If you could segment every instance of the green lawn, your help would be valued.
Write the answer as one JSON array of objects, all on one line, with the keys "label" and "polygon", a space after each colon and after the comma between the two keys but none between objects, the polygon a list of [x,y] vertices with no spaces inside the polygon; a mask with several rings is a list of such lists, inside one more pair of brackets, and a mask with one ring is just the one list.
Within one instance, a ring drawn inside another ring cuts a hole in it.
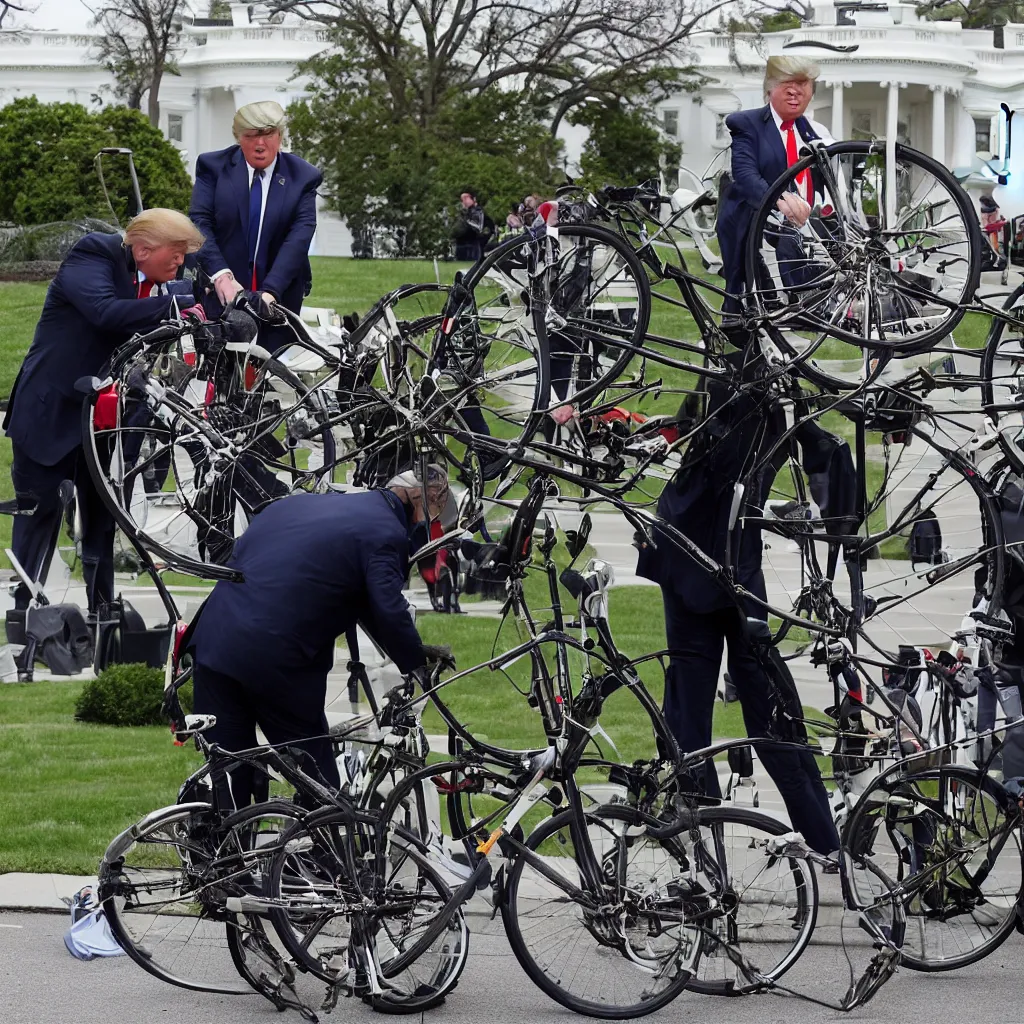
[{"label": "green lawn", "polygon": [[110,840],[125,827],[149,811],[174,802],[179,785],[200,761],[193,748],[174,748],[168,731],[162,728],[114,728],[73,722],[74,702],[83,685],[78,681],[7,685],[0,688],[0,777],[4,779],[0,795],[0,871],[45,871],[91,875]]},{"label": "green lawn", "polygon": [[[200,762],[192,747],[176,748],[163,727],[118,729],[74,722],[74,703],[83,683],[73,681],[0,685],[0,855],[0,871],[47,871],[90,875],[112,837],[149,811],[174,802],[179,785]],[[463,721],[493,742],[518,749],[543,744],[537,715],[503,675],[484,671],[452,686],[445,695]],[[616,639],[625,653],[637,655],[665,646],[659,591],[655,588],[627,587],[612,591],[610,613]],[[452,644],[463,668],[490,658],[492,649],[505,651],[517,642],[507,631],[498,637],[496,619],[430,615],[419,618],[421,633],[428,642]],[[602,723],[623,761],[653,755],[650,722],[628,692],[621,691],[608,702]],[[716,707],[715,736],[744,735],[738,706]],[[643,671],[648,686],[660,701],[663,685],[656,663]],[[442,732],[441,720],[431,707],[424,716],[428,733]],[[603,741],[606,755],[614,757],[614,750]]]}]

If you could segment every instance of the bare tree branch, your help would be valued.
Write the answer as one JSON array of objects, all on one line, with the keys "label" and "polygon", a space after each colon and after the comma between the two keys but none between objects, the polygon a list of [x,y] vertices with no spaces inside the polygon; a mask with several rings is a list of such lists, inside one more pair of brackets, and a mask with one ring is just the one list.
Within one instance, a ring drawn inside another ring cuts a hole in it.
[{"label": "bare tree branch", "polygon": [[412,116],[426,126],[452,93],[474,94],[502,84],[520,89],[524,84],[548,98],[554,129],[572,107],[592,97],[622,96],[641,89],[645,81],[667,81],[690,73],[689,38],[708,16],[732,3],[728,0],[598,0],[269,0],[269,8],[331,27],[339,39],[355,41],[371,55],[388,88],[396,115]]},{"label": "bare tree branch", "polygon": [[97,57],[115,77],[115,91],[128,105],[141,109],[141,98],[148,89],[148,116],[153,125],[159,124],[159,89],[164,74],[179,74],[174,57],[179,46],[182,18],[189,10],[186,0],[107,0],[94,9],[94,25],[103,30],[104,36],[96,47]]}]

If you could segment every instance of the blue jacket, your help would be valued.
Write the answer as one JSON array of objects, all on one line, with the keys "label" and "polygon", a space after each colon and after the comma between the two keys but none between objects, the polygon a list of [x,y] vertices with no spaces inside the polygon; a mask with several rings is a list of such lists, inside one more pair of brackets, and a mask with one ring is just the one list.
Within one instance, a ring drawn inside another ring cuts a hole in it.
[{"label": "blue jacket", "polygon": [[[308,252],[316,226],[316,191],[323,178],[316,168],[291,153],[279,152],[268,193],[256,262],[258,290],[270,292],[289,309],[299,313],[304,296],[310,291],[311,275]],[[248,259],[249,183],[246,163],[238,144],[224,150],[202,154],[198,158],[189,216],[206,237],[206,242],[198,254],[199,263],[208,276],[228,267],[245,289],[250,288],[251,276]],[[209,311],[215,316],[220,312],[215,297],[203,304],[217,306]]]},{"label": "blue jacket", "polygon": [[256,516],[236,544],[230,565],[243,573],[244,583],[218,582],[204,607],[192,640],[197,660],[209,668],[241,680],[255,675],[286,680],[303,674],[325,676],[333,666],[336,639],[359,621],[406,674],[424,663],[421,642],[402,594],[408,565],[408,530],[405,509],[381,491],[350,494],[295,494],[274,502]]},{"label": "blue jacket", "polygon": [[[786,151],[768,104],[762,108],[738,111],[728,116],[726,124],[732,136],[731,151],[731,180],[722,190],[718,206],[717,231],[727,291],[736,296],[743,291],[745,279],[745,253],[748,235],[753,219],[772,183],[784,173],[788,166]],[[796,128],[803,141],[809,141],[819,137],[806,117],[802,116],[796,120]]]},{"label": "blue jacket", "polygon": [[[95,233],[84,236],[71,250],[49,286],[34,337],[14,385],[4,425],[9,438],[33,461],[51,467],[82,443],[81,411],[83,396],[74,390],[76,381],[82,377],[101,374],[112,352],[137,332],[152,329],[171,314],[171,297],[167,294],[139,300],[136,270],[130,249],[124,246],[120,235]],[[193,304],[190,282],[172,282],[181,309]]]}]

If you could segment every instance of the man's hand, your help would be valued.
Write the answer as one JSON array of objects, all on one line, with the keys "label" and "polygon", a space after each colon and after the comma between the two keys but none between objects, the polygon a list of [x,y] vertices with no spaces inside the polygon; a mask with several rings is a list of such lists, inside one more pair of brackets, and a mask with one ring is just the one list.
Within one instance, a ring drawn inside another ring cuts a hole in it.
[{"label": "man's hand", "polygon": [[262,292],[261,295],[262,301],[269,307],[277,303],[275,296],[268,292]]},{"label": "man's hand", "polygon": [[812,209],[807,202],[795,193],[784,193],[778,201],[777,207],[784,216],[798,227],[802,227],[806,222]]},{"label": "man's hand", "polygon": [[424,644],[422,648],[424,656],[428,663],[436,663],[445,669],[456,670],[456,662],[455,657],[450,646],[446,645],[432,645]]},{"label": "man's hand", "polygon": [[213,282],[217,296],[221,303],[226,307],[231,305],[238,294],[243,291],[242,285],[236,280],[230,271],[217,277]]}]

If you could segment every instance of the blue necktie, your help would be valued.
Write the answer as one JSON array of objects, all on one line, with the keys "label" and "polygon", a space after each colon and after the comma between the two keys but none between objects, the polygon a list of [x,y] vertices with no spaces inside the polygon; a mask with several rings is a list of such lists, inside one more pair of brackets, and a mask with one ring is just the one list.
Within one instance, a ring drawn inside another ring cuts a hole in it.
[{"label": "blue necktie", "polygon": [[249,265],[255,277],[256,250],[259,235],[262,204],[262,185],[263,169],[254,169],[250,190],[249,205],[249,218],[247,239],[248,247]]}]

